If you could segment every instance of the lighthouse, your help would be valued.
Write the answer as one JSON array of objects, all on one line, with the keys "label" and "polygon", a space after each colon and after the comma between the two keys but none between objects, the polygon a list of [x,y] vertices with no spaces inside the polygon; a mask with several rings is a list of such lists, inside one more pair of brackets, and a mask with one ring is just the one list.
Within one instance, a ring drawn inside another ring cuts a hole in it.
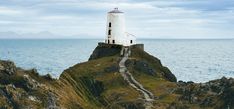
[{"label": "lighthouse", "polygon": [[110,44],[116,44],[126,46],[130,46],[136,44],[136,40],[135,36],[126,32],[125,21],[125,17],[124,12],[119,11],[118,8],[115,8],[115,9],[107,13],[107,21],[106,32],[106,36],[105,43]]}]

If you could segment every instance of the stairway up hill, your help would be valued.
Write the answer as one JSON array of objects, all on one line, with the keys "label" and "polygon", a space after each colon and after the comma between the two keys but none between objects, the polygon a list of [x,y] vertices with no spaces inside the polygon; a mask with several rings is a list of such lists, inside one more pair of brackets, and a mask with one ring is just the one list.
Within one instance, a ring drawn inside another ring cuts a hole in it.
[{"label": "stairway up hill", "polygon": [[[162,65],[160,60],[144,51],[144,45],[142,44],[137,44],[129,47],[129,48],[131,51],[131,56],[129,56],[129,58],[126,63],[127,67],[132,67],[139,72],[144,73],[144,74],[164,79],[172,82],[176,82],[177,80],[175,76],[171,72],[168,68]],[[119,59],[121,52],[123,46],[111,44],[99,43],[98,45],[93,52],[89,59],[89,61],[102,58],[105,57],[117,57],[115,58]],[[116,60],[119,61],[121,60]]]}]

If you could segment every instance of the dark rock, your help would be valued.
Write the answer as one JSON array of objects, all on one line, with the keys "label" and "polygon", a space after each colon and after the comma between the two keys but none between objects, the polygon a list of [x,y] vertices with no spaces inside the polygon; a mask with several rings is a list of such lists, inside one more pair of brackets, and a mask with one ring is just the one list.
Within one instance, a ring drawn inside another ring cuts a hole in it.
[{"label": "dark rock", "polygon": [[31,73],[36,76],[39,77],[39,73],[38,73],[37,69],[31,69]]},{"label": "dark rock", "polygon": [[178,103],[174,102],[172,103],[171,103],[169,107],[166,108],[169,109],[190,109],[187,105],[180,102],[179,103],[177,102]]},{"label": "dark rock", "polygon": [[46,80],[50,80],[50,81],[54,80],[50,74],[47,74],[42,77],[46,79]]},{"label": "dark rock", "polygon": [[212,99],[209,97],[205,98],[202,102],[201,105],[207,107],[211,105],[212,103]]},{"label": "dark rock", "polygon": [[[210,81],[206,83],[202,83],[198,84],[191,82],[185,84],[184,82],[180,81],[176,84],[178,84],[178,86],[175,90],[174,93],[179,94],[181,94],[181,97],[179,97],[179,100],[183,102],[188,102],[191,104],[198,104],[202,107],[214,107],[218,109],[229,108],[231,109],[234,108],[234,88],[233,79],[232,78],[228,79],[224,77],[223,78],[215,80]],[[218,100],[219,102],[216,101]]]},{"label": "dark rock", "polygon": [[174,93],[179,94],[184,94],[185,90],[185,88],[183,87],[178,87],[180,88],[176,88],[174,92]]},{"label": "dark rock", "polygon": [[164,77],[166,77],[164,78],[172,82],[177,82],[177,79],[173,73],[171,73],[171,71],[166,67],[161,68],[163,69],[163,73],[162,71]]},{"label": "dark rock", "polygon": [[128,61],[127,59],[125,63],[126,67],[134,66],[135,62],[136,61],[130,60],[128,58]]},{"label": "dark rock", "polygon": [[12,85],[8,85],[8,86],[1,88],[0,89],[0,94],[4,96],[5,96],[5,97],[7,100],[10,106],[14,108],[15,109],[19,109],[20,104],[19,104],[13,99],[13,95],[10,93],[9,88],[10,87],[14,86]]},{"label": "dark rock", "polygon": [[193,84],[195,82],[191,81],[188,81],[187,84]]},{"label": "dark rock", "polygon": [[13,75],[16,71],[16,67],[14,63],[10,61],[0,61],[0,73],[5,73],[11,75]]},{"label": "dark rock", "polygon": [[113,65],[104,69],[104,72],[118,72],[119,71],[119,67],[115,65]]},{"label": "dark rock", "polygon": [[128,102],[120,103],[121,106],[125,108],[123,109],[145,109],[144,102],[145,101],[140,100],[136,100],[138,101]]},{"label": "dark rock", "polygon": [[225,88],[223,93],[221,95],[221,99],[223,99],[225,101],[222,107],[224,108],[225,106],[226,108],[229,107],[230,109],[234,108],[234,86],[230,86],[232,87]]},{"label": "dark rock", "polygon": [[46,104],[48,104],[47,109],[60,109],[57,104],[57,98],[54,93],[49,92],[48,95],[48,101],[47,99],[48,103]]},{"label": "dark rock", "polygon": [[181,80],[177,82],[177,85],[182,86],[188,85],[187,84],[187,83],[183,81],[181,81]]},{"label": "dark rock", "polygon": [[134,68],[139,71],[152,76],[156,76],[156,73],[153,68],[150,67],[147,62],[143,61],[135,61],[135,63]]},{"label": "dark rock", "polygon": [[33,90],[33,84],[32,84],[28,82],[28,78],[22,77],[20,77],[16,76],[12,82],[16,87],[21,88],[28,92]]},{"label": "dark rock", "polygon": [[98,45],[93,52],[90,57],[89,60],[92,60],[104,57],[116,55],[118,55],[116,54],[120,55],[120,50],[121,52],[122,46],[120,45],[115,45],[111,44],[99,43]]},{"label": "dark rock", "polygon": [[5,85],[10,84],[14,81],[11,81],[16,79],[18,78],[13,78],[13,77],[15,74],[17,69],[14,63],[10,61],[4,61],[0,60],[0,84],[1,84]]}]

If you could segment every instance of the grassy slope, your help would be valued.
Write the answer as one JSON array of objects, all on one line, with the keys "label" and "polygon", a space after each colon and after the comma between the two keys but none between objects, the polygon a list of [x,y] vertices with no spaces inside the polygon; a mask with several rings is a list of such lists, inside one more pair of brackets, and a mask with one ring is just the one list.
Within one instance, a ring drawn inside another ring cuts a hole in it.
[{"label": "grassy slope", "polygon": [[[158,105],[154,108],[161,109],[165,109],[165,107],[167,107],[172,103],[178,103],[178,98],[180,95],[172,93],[175,88],[177,88],[177,86],[176,82],[171,82],[167,80],[166,80],[161,76],[162,77],[148,75],[144,73],[138,71],[132,67],[130,68],[129,68],[131,73],[133,74],[137,81],[139,81],[144,87],[152,92],[157,98],[154,102],[155,105]],[[143,60],[147,62],[148,62],[149,66],[151,66],[157,72],[167,72],[168,68],[167,67],[163,67],[160,61],[160,60],[137,48],[131,50],[133,52],[131,57],[130,60]],[[199,108],[199,105],[193,104],[187,104],[190,108],[195,109]]]},{"label": "grassy slope", "polygon": [[[104,108],[106,104],[104,104],[95,97],[88,93],[86,89],[79,80],[80,77],[87,77],[92,78],[95,80],[103,82],[105,90],[101,93],[101,97],[106,101],[108,101],[108,105],[114,105],[123,102],[133,102],[137,100],[142,97],[139,92],[135,90],[126,83],[118,72],[119,71],[111,72],[105,72],[104,69],[114,65],[118,66],[119,58],[120,60],[118,53],[117,55],[108,57],[101,58],[76,65],[64,71],[59,80],[68,84],[71,84],[73,89],[77,90],[76,95],[80,96],[79,103],[85,108],[96,108],[100,107]],[[175,101],[177,95],[170,93],[176,86],[176,84],[168,81],[160,77],[151,76],[137,71],[132,67],[128,69],[140,83],[142,83],[145,88],[153,92],[155,96],[160,98],[154,102],[163,106],[162,108]],[[149,63],[149,65],[155,68],[156,72],[160,72],[165,71],[161,64],[161,62],[152,56],[148,55],[147,53],[136,48],[133,51],[133,53],[130,59],[143,60]]]},{"label": "grassy slope", "polygon": [[[156,105],[159,106],[154,108],[162,108],[162,109],[169,104],[175,101],[176,101],[176,96],[178,96],[179,95],[171,94],[170,90],[171,91],[176,87],[176,83],[167,81],[163,78],[160,78],[163,76],[159,75],[155,76],[148,75],[144,73],[138,71],[132,67],[129,68],[129,69],[136,79],[138,81],[148,90],[152,92],[158,99],[154,101],[154,104],[158,104]],[[163,68],[161,62],[154,57],[143,51],[137,48],[133,49],[132,50],[132,56],[128,59],[133,60],[141,60],[146,61],[149,65],[151,67],[157,72],[162,72],[163,70]]]},{"label": "grassy slope", "polygon": [[[121,76],[117,71],[111,72],[105,72],[104,70],[109,67],[114,65],[118,66],[118,60],[119,60],[118,56],[113,56],[109,57],[106,57],[95,60],[92,60],[84,63],[78,64],[64,71],[60,78],[60,81],[67,83],[68,85],[72,85],[72,89],[76,89],[75,90],[76,95],[78,95],[80,99],[78,101],[82,106],[84,108],[102,108],[107,107],[114,104],[123,102],[132,101],[136,100],[138,97],[138,92],[133,89],[125,82]],[[79,80],[80,77],[86,77],[91,78],[95,80],[100,81],[102,82],[104,86],[104,90],[101,94],[101,97],[98,98],[86,91],[90,90],[86,88]],[[103,102],[99,100],[99,98],[103,99],[108,104],[103,104]]]},{"label": "grassy slope", "polygon": [[[80,77],[87,77],[92,78],[95,80],[103,82],[104,86],[104,90],[101,94],[101,97],[107,102],[108,100],[108,105],[113,105],[117,103],[126,102],[133,102],[137,100],[142,97],[139,92],[135,90],[126,83],[118,72],[119,71],[111,72],[105,72],[104,69],[114,65],[118,66],[119,58],[120,60],[118,53],[117,55],[108,57],[101,58],[76,65],[64,71],[60,78],[60,80],[67,83],[72,85],[73,89],[80,90],[75,93],[80,97],[79,103],[84,106],[84,108],[89,108],[105,107],[104,104],[95,97],[90,95],[79,80]],[[153,92],[155,96],[159,97],[159,99],[155,101],[155,104],[162,105],[162,108],[175,101],[178,95],[172,94],[171,95],[171,91],[176,87],[176,84],[168,81],[160,77],[156,77],[139,72],[132,67],[130,67],[129,70],[140,83],[142,83],[145,88]],[[136,48],[133,51],[133,53],[130,59],[141,60],[148,62],[150,66],[154,68],[156,72],[165,72],[164,67],[162,66],[160,61],[152,56],[148,55],[147,53]],[[86,106],[91,106],[87,107]]]},{"label": "grassy slope", "polygon": [[[141,94],[131,87],[130,87],[118,72],[118,70],[111,70],[113,71],[105,70],[114,66],[118,66],[118,62],[120,61],[119,54],[112,56],[108,56],[101,58],[78,64],[64,71],[58,80],[54,80],[47,77],[46,76],[42,77],[32,71],[18,71],[14,76],[10,78],[13,84],[22,82],[24,75],[27,74],[33,79],[37,81],[42,85],[38,90],[28,93],[41,99],[43,103],[39,104],[31,101],[26,98],[21,98],[25,100],[17,101],[23,104],[30,104],[34,105],[34,108],[41,108],[46,106],[47,96],[47,92],[54,92],[58,98],[57,104],[62,108],[82,108],[86,109],[109,108],[121,108],[122,104],[131,103],[136,103],[142,96]],[[157,98],[154,102],[155,108],[160,109],[164,109],[172,103],[181,103],[185,104],[191,108],[195,109],[199,108],[199,104],[189,104],[188,102],[179,100],[178,99],[180,95],[171,92],[179,86],[174,82],[170,82],[166,80],[162,72],[170,73],[169,69],[162,66],[160,60],[139,49],[135,48],[132,50],[132,54],[129,60],[135,61],[136,60],[147,62],[147,64],[159,75],[153,76],[145,73],[138,70],[133,66],[128,67],[129,70],[133,75],[143,86],[154,94]],[[26,94],[26,92],[20,88],[12,89],[12,87],[8,87],[10,91],[14,91],[15,94],[19,93]],[[0,106],[8,103],[6,98],[0,94]],[[0,88],[6,87],[0,84]],[[199,89],[199,87],[195,85],[195,89]],[[200,96],[206,98],[206,95],[204,95]]]}]

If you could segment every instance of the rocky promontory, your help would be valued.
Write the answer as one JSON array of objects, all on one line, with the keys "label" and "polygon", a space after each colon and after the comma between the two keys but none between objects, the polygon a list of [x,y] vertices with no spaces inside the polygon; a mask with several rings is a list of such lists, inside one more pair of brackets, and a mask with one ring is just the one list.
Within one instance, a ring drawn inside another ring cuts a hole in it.
[{"label": "rocky promontory", "polygon": [[[166,67],[162,65],[159,59],[145,52],[142,45],[134,45],[129,48],[129,54],[125,64],[128,73],[131,74],[128,81],[121,75],[120,70],[121,69],[119,64],[122,59],[123,46],[119,45],[111,45],[100,43],[93,52],[89,59],[89,61],[75,65],[65,70],[58,79],[54,79],[49,75],[45,75],[43,76],[39,75],[36,69],[27,70],[19,68],[12,61],[0,61],[0,109],[45,109],[43,108],[50,109],[145,109],[147,103],[142,93],[137,89],[148,90],[144,92],[149,92],[153,95],[150,108],[155,109],[200,109],[198,108],[207,109],[230,109],[234,108],[234,79],[230,78],[229,79],[224,77],[220,79],[214,80],[204,83],[198,83],[178,81],[172,72]],[[137,81],[135,88],[128,83]],[[142,85],[143,89],[138,84]]]}]

